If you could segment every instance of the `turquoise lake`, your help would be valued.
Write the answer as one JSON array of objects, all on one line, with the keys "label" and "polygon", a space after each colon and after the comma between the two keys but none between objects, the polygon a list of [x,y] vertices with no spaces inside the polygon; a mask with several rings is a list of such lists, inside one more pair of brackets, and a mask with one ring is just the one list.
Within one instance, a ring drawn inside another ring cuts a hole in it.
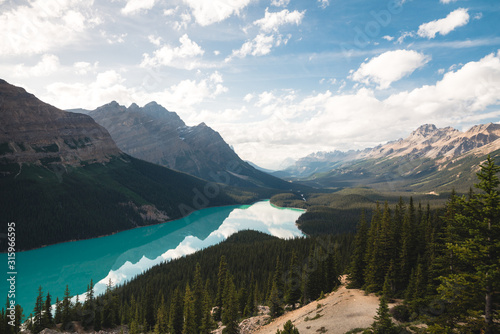
[{"label": "turquoise lake", "polygon": [[[73,296],[83,294],[91,279],[96,283],[95,289],[97,294],[103,292],[110,278],[114,284],[120,284],[161,262],[177,258],[218,243],[237,231],[249,229],[260,231],[282,238],[291,238],[303,235],[294,223],[304,210],[278,208],[271,205],[269,201],[262,201],[248,206],[228,206],[203,209],[195,212],[185,218],[156,225],[138,228],[99,238],[58,244],[16,254],[16,302],[23,307],[25,315],[29,315],[34,308],[38,287],[42,286],[44,294],[50,293],[54,302],[56,297],[63,298],[66,283]],[[9,288],[5,277],[0,285],[6,296]],[[1,261],[7,266],[7,254],[0,254]]]}]

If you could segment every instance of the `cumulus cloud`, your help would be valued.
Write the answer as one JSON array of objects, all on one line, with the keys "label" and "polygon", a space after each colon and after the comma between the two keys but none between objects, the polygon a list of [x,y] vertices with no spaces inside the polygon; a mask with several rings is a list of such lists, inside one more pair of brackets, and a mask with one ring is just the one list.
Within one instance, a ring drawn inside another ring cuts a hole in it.
[{"label": "cumulus cloud", "polygon": [[362,82],[366,84],[374,83],[378,84],[378,89],[385,89],[389,87],[391,83],[397,81],[406,76],[411,74],[417,69],[425,65],[430,59],[430,57],[418,52],[411,50],[397,50],[386,52],[363,63],[361,65],[350,77],[353,81]]},{"label": "cumulus cloud", "polygon": [[440,3],[445,4],[447,4],[458,1],[456,0],[440,0]]},{"label": "cumulus cloud", "polygon": [[290,0],[272,0],[271,3],[272,6],[281,7],[286,7],[290,2]]},{"label": "cumulus cloud", "polygon": [[225,61],[227,62],[231,60],[231,59],[235,57],[242,58],[246,57],[247,55],[260,56],[270,53],[272,48],[275,44],[275,40],[273,35],[258,34],[253,40],[245,42],[239,50],[233,50],[231,56],[227,57]]},{"label": "cumulus cloud", "polygon": [[197,105],[212,99],[228,91],[228,88],[223,85],[223,78],[218,72],[214,72],[204,78],[197,80],[183,80],[179,82],[161,90],[150,92],[142,87],[127,87],[124,79],[120,73],[113,70],[98,73],[93,82],[74,82],[70,83],[62,82],[56,82],[46,87],[47,95],[41,96],[44,101],[46,101],[61,108],[81,108],[92,109],[115,100],[121,104],[128,105],[134,102],[140,104],[145,104],[151,101],[156,101],[168,108],[179,110],[179,112],[191,112],[193,106]]},{"label": "cumulus cloud", "polygon": [[304,17],[305,11],[300,12],[296,10],[290,12],[287,8],[279,12],[270,12],[266,9],[264,18],[254,21],[254,25],[259,26],[261,30],[268,33],[272,31],[277,31],[280,26],[287,24],[292,24],[299,25]]},{"label": "cumulus cloud", "polygon": [[76,74],[81,75],[85,75],[92,71],[96,70],[98,65],[98,62],[96,62],[93,64],[92,64],[88,62],[75,62],[73,65],[73,67],[75,71]]},{"label": "cumulus cloud", "polygon": [[155,4],[156,0],[128,0],[126,5],[122,10],[121,8],[121,13],[125,15],[131,15],[136,14],[142,11],[146,11],[152,8]]},{"label": "cumulus cloud", "polygon": [[299,25],[304,17],[305,11],[300,12],[296,10],[291,12],[286,9],[279,12],[269,12],[267,8],[266,9],[264,18],[254,21],[253,24],[259,27],[259,34],[254,38],[245,42],[240,49],[233,50],[231,55],[224,60],[229,63],[234,57],[243,58],[249,55],[256,56],[261,56],[269,54],[274,46],[279,46],[283,44],[287,44],[292,35],[289,34],[285,37],[279,33],[279,28],[284,25],[289,24]]},{"label": "cumulus cloud", "polygon": [[47,76],[52,74],[57,71],[60,67],[59,57],[51,54],[45,54],[39,62],[35,65],[31,67],[28,67],[23,64],[17,65],[14,72],[14,75],[20,77],[30,77],[34,76],[36,77],[43,76]]},{"label": "cumulus cloud", "polygon": [[468,9],[460,8],[448,14],[445,18],[433,21],[420,25],[417,34],[421,37],[429,38],[430,39],[435,38],[436,34],[446,35],[457,28],[466,25],[469,21],[470,17],[468,13]]},{"label": "cumulus cloud", "polygon": [[[454,71],[450,71],[444,74],[443,78],[432,85],[427,85],[411,90],[393,94],[386,98],[378,98],[372,89],[362,88],[353,92],[339,95],[329,91],[300,98],[291,93],[263,92],[258,95],[259,110],[267,109],[263,119],[235,129],[234,124],[225,123],[221,120],[213,125],[228,142],[234,145],[237,153],[244,158],[269,168],[277,168],[277,162],[288,157],[299,158],[306,152],[339,149],[359,149],[374,146],[386,141],[406,135],[420,125],[426,123],[434,123],[440,126],[449,125],[462,127],[470,122],[475,124],[498,114],[497,110],[489,112],[489,108],[500,104],[500,52],[487,56],[477,61],[467,63]],[[286,98],[290,94],[293,98]]]},{"label": "cumulus cloud", "polygon": [[180,45],[175,47],[170,45],[166,45],[155,51],[151,57],[149,54],[144,54],[142,63],[139,65],[142,67],[147,67],[168,66],[192,69],[198,65],[199,62],[193,61],[197,56],[201,56],[204,54],[204,50],[195,42],[191,40],[187,34],[185,34],[179,38]]},{"label": "cumulus cloud", "polygon": [[192,10],[193,15],[195,18],[197,23],[203,26],[205,26],[222,21],[234,14],[238,15],[243,8],[244,8],[254,0],[209,0],[211,1],[203,0],[183,0]]},{"label": "cumulus cloud", "polygon": [[71,44],[82,38],[87,30],[101,23],[100,19],[94,15],[92,8],[92,1],[77,0],[59,1],[52,1],[37,0],[29,2],[27,5],[21,5],[0,14],[0,28],[3,38],[0,39],[0,55],[19,55],[40,54],[67,45]]}]

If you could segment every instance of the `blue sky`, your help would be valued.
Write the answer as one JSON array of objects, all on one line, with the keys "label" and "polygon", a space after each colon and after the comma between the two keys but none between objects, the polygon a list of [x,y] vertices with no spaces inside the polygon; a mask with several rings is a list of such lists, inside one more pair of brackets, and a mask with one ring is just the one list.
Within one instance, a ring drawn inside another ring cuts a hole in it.
[{"label": "blue sky", "polygon": [[406,136],[423,123],[433,123],[440,127],[451,126],[464,130],[475,124],[500,121],[500,2],[492,0],[351,0],[112,0],[108,1],[52,0],[20,1],[0,0],[0,77],[33,93],[43,100],[60,108],[94,108],[114,100],[127,106],[134,102],[143,105],[153,100],[176,112],[191,126],[203,121],[219,132],[241,157],[268,168],[277,168],[287,159],[296,159],[317,151],[360,149]]}]

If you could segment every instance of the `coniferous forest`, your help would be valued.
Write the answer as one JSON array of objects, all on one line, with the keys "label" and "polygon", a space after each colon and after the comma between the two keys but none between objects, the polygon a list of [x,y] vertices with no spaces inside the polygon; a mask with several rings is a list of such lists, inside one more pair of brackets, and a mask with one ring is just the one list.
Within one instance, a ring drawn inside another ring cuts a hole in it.
[{"label": "coniferous forest", "polygon": [[[444,207],[432,210],[430,205],[402,199],[396,204],[378,203],[369,220],[362,213],[355,233],[331,234],[284,240],[253,231],[244,231],[229,237],[226,241],[191,255],[156,266],[122,286],[113,287],[110,282],[107,292],[101,296],[94,296],[93,282],[89,282],[87,297],[72,304],[68,288],[64,296],[54,297],[40,287],[35,305],[24,310],[25,315],[33,320],[28,324],[34,333],[61,323],[63,329],[71,329],[75,321],[79,321],[84,328],[98,330],[127,325],[131,333],[210,333],[220,320],[225,327],[223,333],[238,333],[238,324],[242,319],[256,314],[258,305],[267,305],[273,318],[316,299],[339,287],[341,275],[347,274],[348,288],[357,288],[380,295],[380,306],[372,328],[364,330],[368,333],[499,333],[500,245],[500,215],[499,168],[489,157],[477,174],[478,181],[465,196],[453,192]],[[4,308],[2,312],[2,333],[10,333]],[[283,331],[297,333],[290,323]],[[389,301],[398,301],[397,306],[389,309]],[[51,303],[56,305],[53,318],[51,312]]]}]

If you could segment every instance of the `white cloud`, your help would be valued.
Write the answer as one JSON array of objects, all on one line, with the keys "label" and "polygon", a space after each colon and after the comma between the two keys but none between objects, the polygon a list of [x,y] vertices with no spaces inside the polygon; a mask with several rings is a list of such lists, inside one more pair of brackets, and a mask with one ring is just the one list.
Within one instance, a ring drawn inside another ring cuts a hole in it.
[{"label": "white cloud", "polygon": [[319,0],[317,1],[321,4],[319,6],[324,9],[329,6],[329,0]]},{"label": "white cloud", "polygon": [[271,3],[272,6],[281,7],[286,7],[290,2],[290,0],[272,0]]},{"label": "white cloud", "polygon": [[414,32],[403,32],[399,38],[397,39],[397,43],[400,44],[402,44],[407,37],[414,37]]},{"label": "white cloud", "polygon": [[248,5],[248,4],[254,0],[209,0],[211,1],[203,0],[183,0],[192,10],[197,23],[203,26],[205,26],[222,21],[234,14],[239,15],[240,11]]},{"label": "white cloud", "polygon": [[224,61],[229,62],[233,57],[243,58],[249,55],[258,56],[262,56],[270,53],[272,48],[275,44],[275,40],[273,35],[258,34],[253,40],[245,42],[239,50],[233,50],[231,56],[227,57]]},{"label": "white cloud", "polygon": [[64,109],[75,108],[81,108],[92,109],[115,100],[121,104],[128,105],[134,102],[142,105],[152,101],[156,101],[167,108],[188,113],[193,112],[192,107],[215,98],[220,95],[227,92],[228,88],[223,85],[223,78],[218,72],[214,72],[207,77],[199,80],[183,80],[169,87],[153,92],[149,92],[144,87],[126,87],[125,80],[121,74],[113,70],[109,70],[98,74],[93,82],[88,83],[78,82],[67,83],[63,82],[56,82],[46,87],[47,94],[41,97],[43,100]]},{"label": "white cloud", "polygon": [[40,54],[63,46],[72,44],[84,37],[87,30],[101,23],[100,19],[93,14],[92,1],[77,0],[57,1],[35,0],[25,5],[21,5],[0,14],[0,28],[3,38],[0,39],[0,55],[19,55]]},{"label": "white cloud", "polygon": [[180,46],[174,47],[169,45],[165,45],[154,52],[153,56],[146,54],[143,55],[143,60],[140,66],[143,67],[147,67],[168,66],[192,69],[200,63],[192,60],[196,57],[204,55],[204,50],[195,42],[191,40],[187,34],[185,34],[179,38]]},{"label": "white cloud", "polygon": [[248,95],[247,93],[243,99],[245,102],[249,103],[254,97],[254,95],[250,93],[248,93]]},{"label": "white cloud", "polygon": [[182,13],[180,16],[181,20],[179,21],[174,22],[174,29],[178,30],[179,31],[183,29],[187,29],[188,25],[191,21],[192,19],[190,14],[186,12],[187,13]]},{"label": "white cloud", "polygon": [[162,38],[158,36],[158,37],[153,36],[155,35],[149,35],[148,38],[149,42],[157,46],[160,46],[161,44],[161,42]]},{"label": "white cloud", "polygon": [[47,76],[52,74],[59,70],[61,66],[58,57],[54,55],[50,54],[44,54],[42,58],[37,64],[32,67],[27,67],[23,64],[17,65],[14,71],[14,75],[20,77],[29,77],[33,76],[37,77],[42,76]]},{"label": "white cloud", "polygon": [[386,52],[378,56],[373,58],[366,62],[362,63],[358,70],[353,73],[350,78],[355,81],[367,84],[374,83],[378,84],[378,89],[385,89],[389,87],[391,83],[397,81],[406,76],[412,73],[417,69],[425,65],[430,59],[429,57],[421,53],[411,50],[396,50]]},{"label": "white cloud", "polygon": [[111,34],[105,31],[106,30],[102,30],[101,29],[100,34],[105,41],[109,44],[120,44],[125,42],[125,38],[128,34],[127,33],[117,34]]},{"label": "white cloud", "polygon": [[163,14],[165,16],[173,16],[176,12],[178,9],[178,5],[177,7],[168,9],[164,9]]},{"label": "white cloud", "polygon": [[292,24],[299,25],[304,17],[305,11],[300,12],[296,10],[290,12],[287,8],[279,12],[269,12],[267,8],[266,9],[264,18],[254,21],[254,25],[259,26],[261,30],[268,33],[272,31],[277,31],[280,26],[287,24]]},{"label": "white cloud", "polygon": [[73,67],[75,71],[76,74],[81,75],[85,75],[92,71],[96,69],[98,65],[98,62],[96,62],[93,64],[92,64],[88,62],[75,62],[73,65]]},{"label": "white cloud", "polygon": [[458,1],[456,0],[440,0],[440,3],[445,4],[447,4]]},{"label": "white cloud", "polygon": [[136,14],[142,11],[146,11],[152,8],[155,4],[156,0],[127,0],[127,4],[123,9],[122,7],[121,13],[125,15],[131,15]]},{"label": "white cloud", "polygon": [[421,37],[425,37],[431,39],[435,37],[438,33],[442,35],[446,35],[457,28],[466,25],[469,21],[470,17],[468,13],[468,9],[460,8],[450,13],[443,19],[436,20],[420,25],[417,34]]},{"label": "white cloud", "polygon": [[242,45],[240,49],[233,50],[231,55],[226,58],[224,62],[230,62],[234,57],[243,58],[249,55],[256,56],[261,56],[269,54],[274,46],[286,45],[291,37],[291,33],[285,37],[279,33],[278,28],[283,25],[288,24],[294,24],[299,25],[304,17],[305,11],[300,12],[296,11],[290,12],[286,9],[279,12],[271,13],[266,9],[264,18],[254,21],[253,24],[259,27],[260,33],[252,40],[248,40]]},{"label": "white cloud", "polygon": [[384,39],[388,41],[391,41],[395,38],[392,36],[386,35],[382,37]]},{"label": "white cloud", "polygon": [[288,157],[299,158],[310,152],[321,150],[346,149],[358,149],[375,146],[380,143],[407,135],[418,126],[425,123],[433,123],[439,126],[452,126],[461,127],[479,123],[498,114],[498,110],[489,111],[489,107],[500,105],[500,52],[486,56],[478,61],[470,62],[453,72],[446,73],[441,80],[432,85],[425,85],[415,89],[394,94],[384,99],[378,98],[373,90],[362,88],[350,94],[335,95],[328,90],[323,93],[314,94],[300,99],[287,99],[273,92],[264,92],[259,95],[262,106],[257,108],[266,110],[265,118],[237,127],[220,119],[213,122],[215,127],[227,141],[235,147],[237,153],[243,158],[267,167],[277,167],[277,163]]}]

